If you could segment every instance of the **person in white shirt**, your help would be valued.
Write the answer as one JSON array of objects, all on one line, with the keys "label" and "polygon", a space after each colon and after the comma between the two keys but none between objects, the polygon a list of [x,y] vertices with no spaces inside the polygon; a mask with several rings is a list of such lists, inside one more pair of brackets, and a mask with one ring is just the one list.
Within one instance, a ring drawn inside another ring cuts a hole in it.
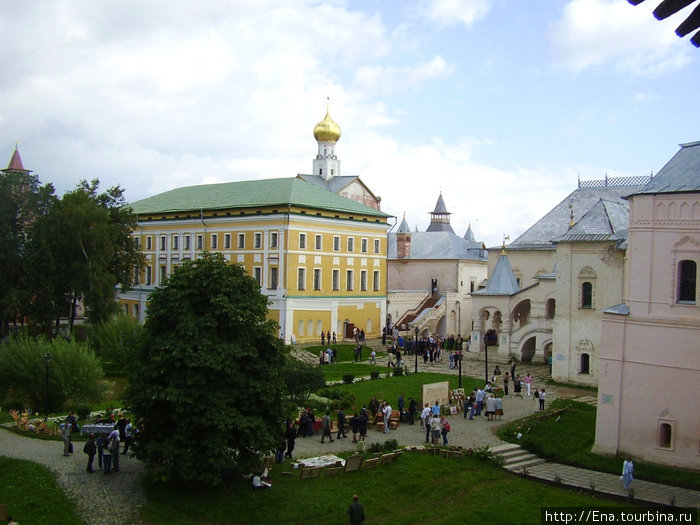
[{"label": "person in white shirt", "polygon": [[430,442],[430,422],[429,417],[431,413],[431,410],[428,403],[425,403],[425,406],[420,415],[421,419],[421,428],[425,430],[426,434],[426,443]]},{"label": "person in white shirt", "polygon": [[386,401],[382,412],[383,413],[384,425],[384,433],[389,433],[389,422],[392,410],[392,407]]}]

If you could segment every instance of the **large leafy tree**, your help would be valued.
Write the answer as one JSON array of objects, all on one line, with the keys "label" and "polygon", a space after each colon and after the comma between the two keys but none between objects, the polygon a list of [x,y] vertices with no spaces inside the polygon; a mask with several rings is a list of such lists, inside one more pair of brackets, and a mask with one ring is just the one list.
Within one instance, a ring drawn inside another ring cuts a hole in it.
[{"label": "large leafy tree", "polygon": [[279,443],[279,420],[282,415],[284,345],[277,337],[277,324],[267,319],[267,298],[260,293],[258,284],[240,266],[228,264],[220,254],[204,254],[200,259],[186,262],[172,274],[165,284],[152,293],[136,366],[130,377],[130,386],[125,395],[127,404],[135,414],[141,428],[135,454],[152,467],[158,479],[217,484],[230,471],[248,471],[262,452],[273,450]]},{"label": "large leafy tree", "polygon": [[133,271],[142,265],[142,256],[133,243],[130,232],[136,228],[136,217],[127,205],[120,187],[113,187],[102,193],[98,192],[99,180],[89,182],[82,180],[76,189],[65,194],[36,225],[33,234],[33,261],[35,278],[32,289],[34,299],[33,312],[39,322],[44,323],[49,319],[58,315],[69,316],[71,327],[75,317],[78,304],[82,303],[86,308],[89,321],[96,325],[109,319],[116,311],[115,290],[119,283],[124,291],[133,281]]},{"label": "large leafy tree", "polygon": [[2,334],[7,334],[11,323],[21,322],[27,313],[32,296],[28,285],[31,275],[28,251],[28,247],[31,237],[30,233],[37,220],[44,216],[55,202],[54,189],[50,184],[42,185],[37,176],[25,171],[3,170],[0,173],[0,319],[2,323]]}]

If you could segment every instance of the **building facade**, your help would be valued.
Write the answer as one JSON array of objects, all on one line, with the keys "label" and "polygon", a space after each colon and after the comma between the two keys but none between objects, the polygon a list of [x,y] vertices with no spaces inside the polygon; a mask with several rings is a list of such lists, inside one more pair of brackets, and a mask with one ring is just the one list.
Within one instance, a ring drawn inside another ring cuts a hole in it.
[{"label": "building facade", "polygon": [[441,194],[432,213],[430,225],[425,232],[411,231],[404,217],[395,233],[389,233],[388,248],[388,290],[387,325],[392,325],[402,331],[419,329],[421,336],[438,335],[444,336],[469,334],[471,327],[471,300],[468,292],[476,290],[486,277],[487,257],[484,244],[476,240],[470,226],[463,237],[456,235],[450,224],[450,214],[446,208]]},{"label": "building facade", "polygon": [[644,188],[630,195],[630,221],[625,276],[624,301],[603,311],[597,418],[594,453],[627,454],[640,460],[696,469],[700,468],[700,420],[697,409],[692,408],[700,393],[700,306],[697,268],[700,263],[700,142],[681,145],[681,149]]},{"label": "building facade", "polygon": [[[321,332],[335,332],[339,340],[352,334],[354,328],[364,330],[367,336],[379,336],[386,313],[386,291],[387,215],[378,209],[345,197],[299,177],[236,182],[179,188],[131,204],[138,219],[138,228],[132,235],[145,257],[146,265],[137,277],[131,291],[121,294],[119,300],[126,312],[144,322],[147,313],[148,296],[154,288],[164,283],[182,261],[195,258],[205,251],[222,253],[230,263],[242,265],[257,281],[270,302],[269,314],[280,326],[280,336],[287,342],[320,340]],[[339,139],[340,131],[328,115],[314,130],[317,140],[327,148]],[[332,175],[327,177],[329,181],[339,174],[339,161],[335,160]]]}]

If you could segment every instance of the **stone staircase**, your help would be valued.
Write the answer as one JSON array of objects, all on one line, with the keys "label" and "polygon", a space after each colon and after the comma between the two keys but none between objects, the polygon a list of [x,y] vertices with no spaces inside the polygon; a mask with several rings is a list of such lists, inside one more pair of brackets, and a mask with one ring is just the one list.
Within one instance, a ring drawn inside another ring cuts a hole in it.
[{"label": "stone staircase", "polygon": [[528,468],[540,464],[545,463],[545,460],[533,454],[522,448],[518,444],[506,443],[501,445],[491,448],[491,452],[498,456],[502,457],[504,461],[502,466],[507,470],[516,473],[521,473]]}]

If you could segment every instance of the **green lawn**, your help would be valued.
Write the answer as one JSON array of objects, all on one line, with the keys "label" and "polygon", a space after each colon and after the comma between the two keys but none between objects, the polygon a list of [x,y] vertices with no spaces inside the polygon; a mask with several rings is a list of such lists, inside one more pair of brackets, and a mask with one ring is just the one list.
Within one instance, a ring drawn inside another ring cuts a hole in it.
[{"label": "green lawn", "polygon": [[[591,451],[595,438],[596,408],[588,404],[565,400],[556,400],[545,414],[536,414],[506,425],[499,430],[499,435],[502,439],[516,443],[542,457],[550,460],[600,471],[619,474],[621,470],[622,459],[594,454]],[[700,490],[700,476],[695,472],[643,463],[635,461],[635,478]],[[519,433],[524,435],[519,441],[516,436]]]},{"label": "green lawn", "polygon": [[[338,353],[337,359],[338,363],[349,362],[354,362],[354,350],[357,345],[349,344],[339,344],[335,345],[324,345],[326,346],[316,345],[308,346],[303,349],[317,356],[321,350],[325,350],[330,347],[332,349],[337,349]],[[361,358],[364,363],[369,361],[371,349],[366,346],[362,346]],[[376,350],[377,356],[385,356],[386,352],[382,350]]]},{"label": "green lawn", "polygon": [[62,491],[58,485],[54,475],[46,468],[30,461],[12,459],[0,456],[0,503],[7,505],[8,514],[21,524],[63,525],[68,524],[83,524],[82,519],[76,514],[74,504]]},{"label": "green lawn", "polygon": [[[407,408],[409,397],[413,397],[419,404],[419,412],[422,407],[420,404],[422,396],[422,385],[436,382],[449,381],[451,390],[458,387],[458,376],[450,374],[444,374],[429,372],[420,372],[416,374],[411,374],[403,376],[366,381],[349,384],[338,385],[332,388],[351,392],[356,397],[358,409],[366,405],[372,397],[387,399],[394,406],[400,394],[404,393]],[[468,393],[477,386],[483,386],[483,380],[462,376],[462,386]],[[435,400],[424,400],[432,405]]]},{"label": "green lawn", "polygon": [[272,470],[273,487],[262,491],[252,491],[248,481],[240,480],[215,489],[154,485],[147,486],[148,503],[142,510],[142,516],[152,525],[229,524],[330,524],[347,523],[346,510],[354,493],[358,494],[364,506],[368,523],[380,524],[499,523],[524,525],[540,523],[540,506],[607,506],[623,504],[528,480],[508,473],[491,462],[474,458],[450,459],[434,456],[406,453],[393,463],[368,471],[342,473],[334,477],[300,480],[298,470],[293,477],[282,477],[278,465]]}]

